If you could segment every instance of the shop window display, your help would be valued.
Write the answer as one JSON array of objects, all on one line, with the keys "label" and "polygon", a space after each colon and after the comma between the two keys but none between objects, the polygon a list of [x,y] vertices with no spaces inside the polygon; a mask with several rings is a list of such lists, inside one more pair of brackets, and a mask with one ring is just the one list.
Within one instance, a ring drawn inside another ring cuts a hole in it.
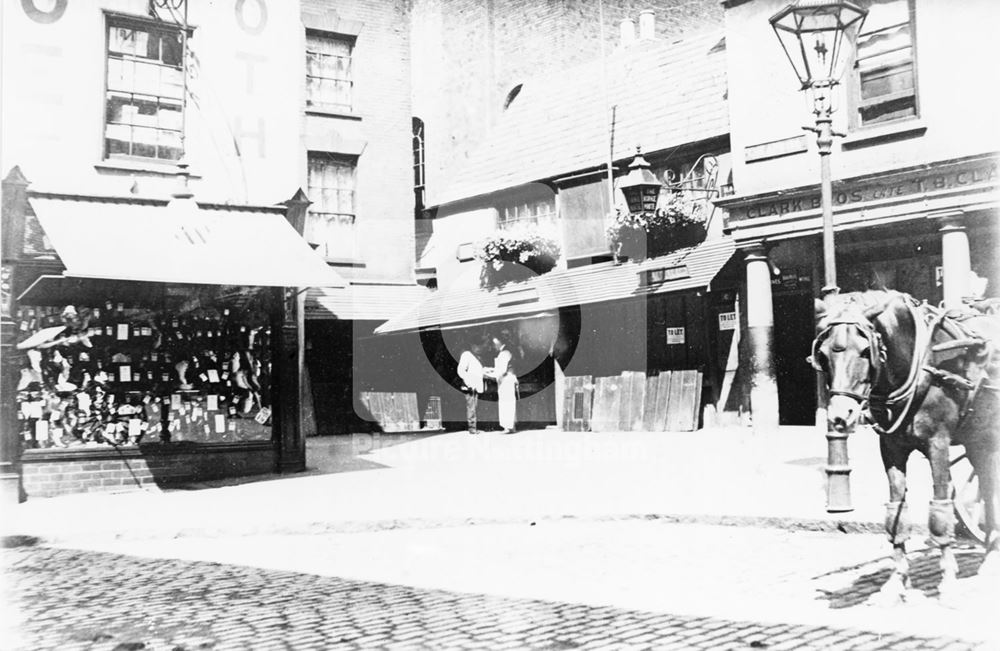
[{"label": "shop window display", "polygon": [[222,307],[202,307],[182,314],[157,312],[107,302],[102,308],[71,306],[63,308],[23,307],[18,310],[19,345],[24,357],[17,388],[18,415],[24,448],[131,446],[152,442],[182,442],[220,443],[271,439],[270,379],[271,375],[270,330],[266,315]]}]

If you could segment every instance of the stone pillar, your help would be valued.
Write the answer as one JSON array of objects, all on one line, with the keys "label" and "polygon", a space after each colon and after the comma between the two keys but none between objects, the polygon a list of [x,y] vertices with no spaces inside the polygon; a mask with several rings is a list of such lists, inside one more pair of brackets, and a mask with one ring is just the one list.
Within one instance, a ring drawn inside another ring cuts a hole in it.
[{"label": "stone pillar", "polygon": [[771,287],[771,274],[767,251],[763,246],[757,245],[745,251],[747,294],[747,332],[751,361],[751,412],[755,433],[775,432],[779,425],[777,384],[773,357],[774,333],[773,305]]},{"label": "stone pillar", "polygon": [[25,214],[27,203],[26,195],[28,182],[18,168],[14,167],[2,183],[2,206],[0,212],[2,219],[2,232],[0,238],[2,245],[2,258],[0,287],[0,510],[18,503],[21,499],[20,462],[21,444],[15,399],[20,356],[15,349],[17,330],[14,320],[14,274],[23,246]]},{"label": "stone pillar", "polygon": [[940,219],[942,224],[939,230],[942,238],[943,296],[944,307],[949,309],[962,307],[962,299],[970,294],[969,282],[971,271],[970,248],[962,211],[955,211],[944,214],[931,215],[931,217]]}]

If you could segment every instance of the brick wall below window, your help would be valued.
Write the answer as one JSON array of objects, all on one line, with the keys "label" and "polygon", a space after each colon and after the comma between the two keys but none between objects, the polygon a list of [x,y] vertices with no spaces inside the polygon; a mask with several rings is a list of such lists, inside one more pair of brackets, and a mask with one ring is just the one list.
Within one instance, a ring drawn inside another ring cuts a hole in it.
[{"label": "brick wall below window", "polygon": [[275,453],[271,442],[261,444],[187,447],[183,449],[170,449],[157,445],[122,450],[121,454],[111,450],[29,450],[22,456],[22,476],[24,490],[28,498],[87,492],[135,490],[150,486],[164,487],[190,482],[273,473],[275,465]]}]

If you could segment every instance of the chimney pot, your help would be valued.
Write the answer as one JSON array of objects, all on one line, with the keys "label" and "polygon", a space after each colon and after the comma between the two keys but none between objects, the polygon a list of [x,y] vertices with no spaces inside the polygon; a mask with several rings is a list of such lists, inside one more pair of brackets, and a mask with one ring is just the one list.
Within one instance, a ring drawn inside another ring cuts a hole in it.
[{"label": "chimney pot", "polygon": [[631,18],[625,18],[620,21],[620,38],[621,46],[626,47],[633,44],[636,40],[635,24]]},{"label": "chimney pot", "polygon": [[639,21],[639,40],[651,40],[655,38],[655,15],[653,11],[648,9],[640,12]]}]

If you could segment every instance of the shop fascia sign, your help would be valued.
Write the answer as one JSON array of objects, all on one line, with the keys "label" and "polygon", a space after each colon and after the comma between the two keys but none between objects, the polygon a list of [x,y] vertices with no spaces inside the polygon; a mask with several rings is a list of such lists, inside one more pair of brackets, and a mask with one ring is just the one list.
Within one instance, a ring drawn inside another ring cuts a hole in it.
[{"label": "shop fascia sign", "polygon": [[[833,195],[834,208],[847,207],[881,201],[920,196],[925,194],[952,190],[981,189],[996,184],[998,173],[997,160],[977,160],[958,164],[940,165],[930,169],[871,180],[845,181],[834,184]],[[728,209],[727,223],[731,225],[746,221],[821,210],[821,199],[818,189],[790,191],[779,198],[752,202],[746,200],[718,203]]]}]

